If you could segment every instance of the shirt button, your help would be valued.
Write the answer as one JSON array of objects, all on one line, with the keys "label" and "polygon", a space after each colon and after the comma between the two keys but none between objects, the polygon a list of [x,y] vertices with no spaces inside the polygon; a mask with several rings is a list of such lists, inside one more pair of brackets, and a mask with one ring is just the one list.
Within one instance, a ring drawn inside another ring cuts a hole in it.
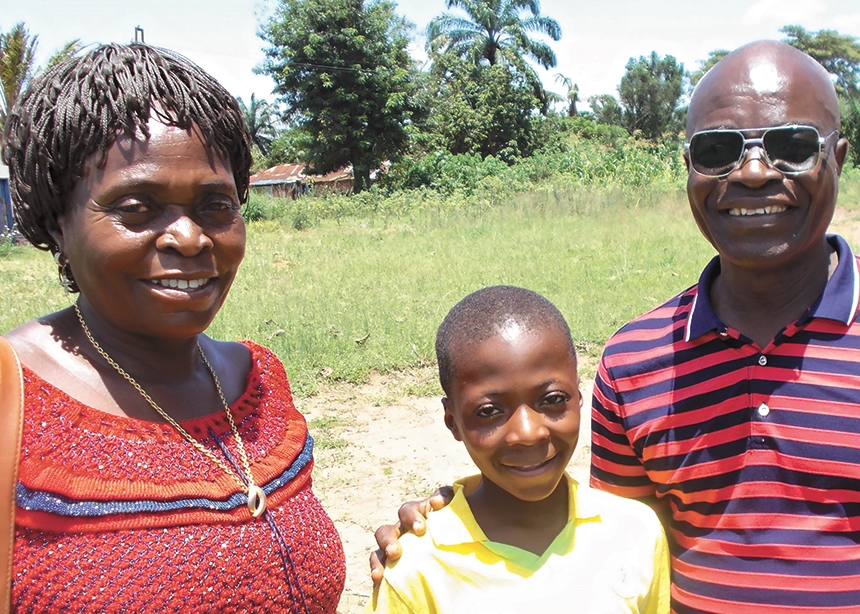
[{"label": "shirt button", "polygon": [[767,417],[770,411],[769,407],[764,403],[761,403],[757,409],[758,414],[762,417]]},{"label": "shirt button", "polygon": [[759,365],[764,366],[766,366],[767,362],[767,358],[765,355],[761,355],[758,360]]}]

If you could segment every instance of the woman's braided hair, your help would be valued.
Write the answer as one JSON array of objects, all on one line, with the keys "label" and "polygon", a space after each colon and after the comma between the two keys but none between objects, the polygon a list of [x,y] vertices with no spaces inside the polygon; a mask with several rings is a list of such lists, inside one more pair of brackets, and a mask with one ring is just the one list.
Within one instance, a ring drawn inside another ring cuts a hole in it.
[{"label": "woman's braided hair", "polygon": [[120,134],[139,139],[149,137],[147,124],[151,117],[184,130],[196,125],[207,146],[214,146],[228,158],[241,202],[247,201],[251,155],[250,138],[237,102],[216,80],[184,57],[167,50],[141,44],[108,44],[59,64],[33,80],[6,117],[3,154],[10,171],[10,185],[19,230],[36,247],[56,253],[59,248],[49,233],[59,231],[58,218],[66,212],[67,196],[82,177],[92,156],[97,168],[105,162],[107,152]]}]

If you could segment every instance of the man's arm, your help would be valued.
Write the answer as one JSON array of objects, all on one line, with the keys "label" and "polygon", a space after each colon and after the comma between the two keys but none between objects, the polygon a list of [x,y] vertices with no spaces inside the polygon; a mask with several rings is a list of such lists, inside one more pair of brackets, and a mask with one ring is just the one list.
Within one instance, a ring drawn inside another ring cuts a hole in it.
[{"label": "man's arm", "polygon": [[624,422],[625,413],[622,400],[606,367],[605,357],[601,359],[596,376],[592,398],[591,470],[590,485],[594,488],[606,491],[617,495],[642,501],[652,507],[666,528],[669,514],[669,509],[666,501],[656,497],[657,485],[651,481],[628,436]]},{"label": "man's arm", "polygon": [[380,526],[375,533],[378,549],[372,552],[370,557],[371,577],[375,587],[382,581],[386,560],[392,561],[400,558],[402,552],[399,540],[400,536],[410,532],[422,536],[426,530],[426,519],[431,511],[436,511],[448,505],[453,498],[453,489],[449,486],[444,486],[437,490],[432,496],[422,500],[409,502],[402,505],[398,512],[399,521],[395,524]]}]

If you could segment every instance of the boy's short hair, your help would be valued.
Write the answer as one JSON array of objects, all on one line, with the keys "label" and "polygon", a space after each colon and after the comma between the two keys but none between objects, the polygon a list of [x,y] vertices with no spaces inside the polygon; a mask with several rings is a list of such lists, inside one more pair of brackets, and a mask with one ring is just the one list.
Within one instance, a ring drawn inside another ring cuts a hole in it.
[{"label": "boy's short hair", "polygon": [[246,202],[252,161],[250,138],[240,109],[234,97],[210,75],[185,58],[171,51],[141,44],[108,44],[58,64],[33,80],[8,114],[5,128],[3,154],[10,169],[10,184],[19,229],[37,248],[58,252],[58,247],[50,233],[59,231],[58,218],[66,212],[68,195],[84,174],[85,166],[94,154],[96,167],[103,165],[107,152],[120,134],[133,138],[148,137],[147,123],[152,118],[181,129],[197,126],[207,146],[215,146],[230,163],[240,201]]},{"label": "boy's short hair", "polygon": [[438,364],[440,383],[446,395],[450,394],[450,387],[455,367],[452,354],[455,347],[481,342],[502,332],[506,326],[514,322],[528,332],[553,328],[560,330],[569,342],[570,353],[576,359],[576,354],[569,327],[563,315],[550,301],[534,291],[512,286],[493,286],[481,289],[466,296],[451,309],[438,329],[435,346]]}]

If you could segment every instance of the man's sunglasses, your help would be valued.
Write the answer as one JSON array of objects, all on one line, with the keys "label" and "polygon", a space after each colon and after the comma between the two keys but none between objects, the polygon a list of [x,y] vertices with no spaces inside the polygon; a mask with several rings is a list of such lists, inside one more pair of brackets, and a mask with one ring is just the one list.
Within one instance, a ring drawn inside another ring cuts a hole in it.
[{"label": "man's sunglasses", "polygon": [[[714,177],[726,176],[739,167],[750,146],[756,146],[762,148],[762,157],[768,165],[786,175],[797,175],[813,170],[818,163],[823,145],[837,130],[833,131],[825,137],[821,137],[817,129],[811,126],[801,125],[790,125],[770,128],[737,130],[723,129],[707,130],[695,133],[685,147],[694,170],[703,175]],[[742,132],[759,132],[762,136],[754,138],[746,138]]]}]

